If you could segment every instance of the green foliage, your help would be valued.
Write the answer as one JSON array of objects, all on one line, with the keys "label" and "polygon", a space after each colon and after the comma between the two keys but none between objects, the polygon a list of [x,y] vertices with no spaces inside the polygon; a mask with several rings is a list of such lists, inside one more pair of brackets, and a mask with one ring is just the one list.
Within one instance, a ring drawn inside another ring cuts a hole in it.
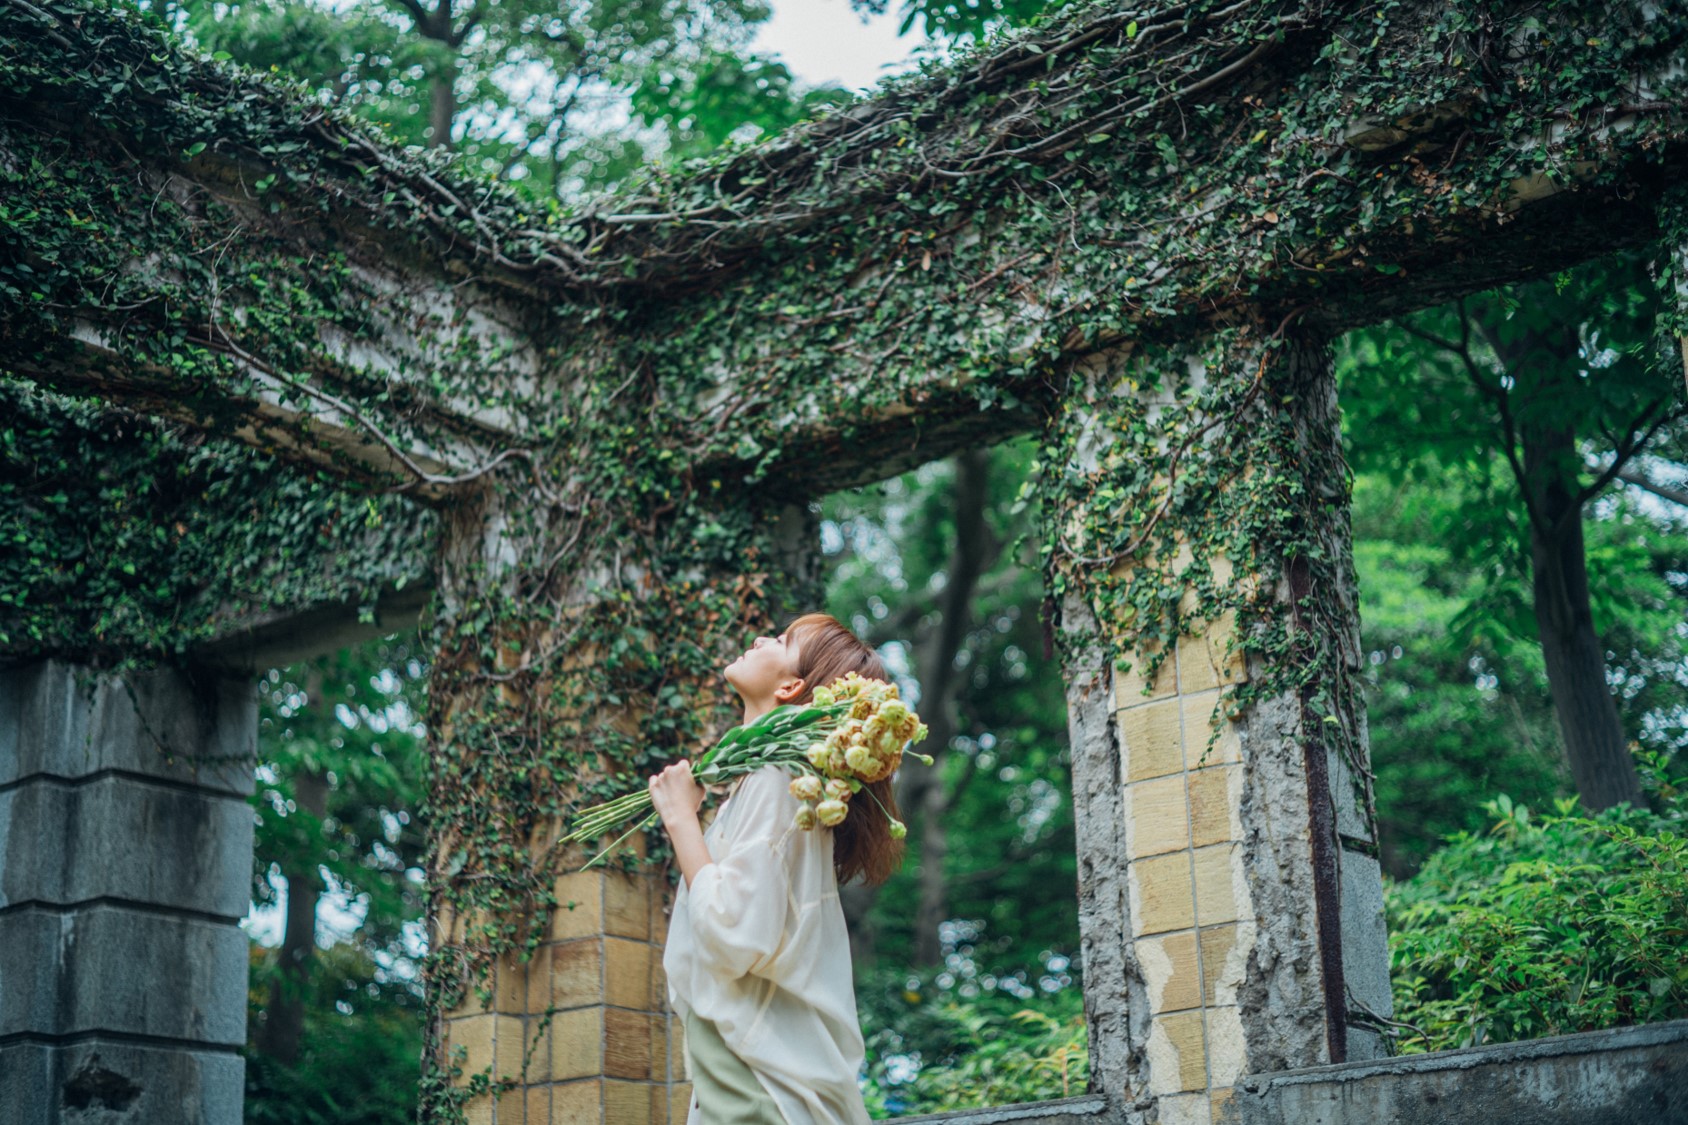
[{"label": "green foliage", "polygon": [[[300,1057],[292,1068],[250,1049],[246,1058],[245,1125],[407,1125],[415,1120],[418,1101],[418,1061],[422,1054],[422,995],[417,980],[394,979],[378,967],[364,944],[344,942],[317,951],[310,983]],[[263,1017],[270,975],[276,971],[271,955],[254,945],[249,1000],[249,1027]]]},{"label": "green foliage", "polygon": [[[958,628],[955,734],[948,746],[929,745],[945,795],[943,818],[948,841],[943,864],[950,916],[980,921],[989,935],[969,951],[985,972],[1010,974],[1051,952],[1077,948],[1077,878],[1065,696],[1059,664],[1043,655],[1042,583],[1027,546],[1037,527],[1038,505],[1029,498],[1036,447],[1016,440],[990,450],[982,513],[989,530],[988,553]],[[931,679],[932,637],[942,631],[958,515],[955,464],[946,459],[867,488],[834,493],[821,502],[822,544],[827,560],[826,607],[884,653],[893,671]],[[904,868],[880,890],[866,921],[880,959],[907,965],[913,959],[925,819],[905,808],[911,829]]]},{"label": "green foliage", "polygon": [[1410,873],[1452,833],[1484,826],[1480,803],[1503,789],[1529,804],[1546,805],[1563,791],[1564,775],[1539,649],[1470,628],[1469,604],[1490,587],[1483,571],[1455,557],[1446,544],[1465,513],[1457,480],[1397,480],[1379,472],[1356,476],[1353,510],[1355,564],[1359,583],[1363,680],[1382,860],[1386,871],[1399,879]]},{"label": "green foliage", "polygon": [[1002,1105],[1077,1095],[1086,1092],[1088,1079],[1087,1037],[1080,988],[1063,986],[1028,1000],[1000,991],[978,991],[976,975],[949,989],[936,986],[932,974],[883,971],[858,986],[858,1005],[867,1044],[867,1073],[863,1088],[870,1113],[875,1119],[948,1110]]},{"label": "green foliage", "polygon": [[17,658],[73,652],[85,660],[113,664],[176,657],[246,618],[313,602],[347,600],[369,611],[383,586],[419,578],[435,519],[399,497],[358,497],[330,478],[295,470],[233,441],[211,441],[179,425],[117,413],[4,376],[0,370],[0,554],[0,645]]},{"label": "green foliage", "polygon": [[1487,832],[1457,834],[1408,882],[1388,886],[1387,902],[1397,1019],[1403,1025],[1402,1049],[1418,1051],[1521,1039],[1688,1017],[1688,866],[1688,792],[1679,780],[1663,779],[1664,756],[1653,755],[1648,772],[1659,812],[1621,807],[1590,816],[1576,814],[1574,801],[1559,802],[1556,814],[1538,818],[1504,795],[1483,805],[1493,823]]}]

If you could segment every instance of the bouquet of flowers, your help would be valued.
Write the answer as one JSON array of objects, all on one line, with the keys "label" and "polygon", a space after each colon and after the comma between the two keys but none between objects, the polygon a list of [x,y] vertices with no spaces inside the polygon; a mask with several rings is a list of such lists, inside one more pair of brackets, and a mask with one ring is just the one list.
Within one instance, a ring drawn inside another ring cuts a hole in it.
[{"label": "bouquet of flowers", "polygon": [[[841,823],[848,814],[848,801],[865,786],[890,776],[899,766],[905,752],[931,766],[933,758],[906,748],[925,738],[928,728],[899,697],[897,686],[850,672],[830,685],[816,689],[809,706],[781,705],[746,726],[735,727],[699,760],[694,777],[705,785],[719,784],[775,763],[794,773],[789,790],[800,803],[794,824],[804,830]],[[643,815],[653,806],[648,789],[641,789],[579,813],[562,843],[582,843],[599,838],[633,818],[640,818],[630,829],[586,864],[584,871],[635,832],[654,823],[658,814]],[[881,803],[894,839],[907,835],[905,825],[889,815]]]}]

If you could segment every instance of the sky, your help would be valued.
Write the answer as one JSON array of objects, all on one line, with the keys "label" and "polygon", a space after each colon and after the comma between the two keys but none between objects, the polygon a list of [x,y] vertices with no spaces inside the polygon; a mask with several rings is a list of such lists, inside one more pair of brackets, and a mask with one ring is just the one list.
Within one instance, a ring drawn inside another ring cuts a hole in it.
[{"label": "sky", "polygon": [[762,27],[754,43],[756,50],[779,55],[793,73],[813,85],[835,82],[853,91],[872,87],[890,65],[893,70],[907,69],[913,48],[922,40],[916,31],[900,40],[896,33],[900,20],[898,2],[889,3],[885,15],[865,18],[852,10],[847,0],[774,0],[772,18]]}]

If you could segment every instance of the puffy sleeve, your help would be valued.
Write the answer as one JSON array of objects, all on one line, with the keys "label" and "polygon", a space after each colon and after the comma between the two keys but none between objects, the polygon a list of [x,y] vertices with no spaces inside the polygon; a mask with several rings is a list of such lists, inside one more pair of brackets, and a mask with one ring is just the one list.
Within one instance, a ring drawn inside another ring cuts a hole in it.
[{"label": "puffy sleeve", "polygon": [[770,975],[783,950],[792,902],[791,845],[797,801],[788,793],[789,774],[775,765],[746,776],[733,795],[729,821],[711,846],[712,860],[695,874],[689,888],[688,925],[691,939],[712,973],[721,976]]}]

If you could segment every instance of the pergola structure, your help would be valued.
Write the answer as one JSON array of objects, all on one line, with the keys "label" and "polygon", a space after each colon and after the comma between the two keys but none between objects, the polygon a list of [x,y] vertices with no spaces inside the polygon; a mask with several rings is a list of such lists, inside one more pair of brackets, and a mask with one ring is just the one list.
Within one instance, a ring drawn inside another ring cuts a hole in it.
[{"label": "pergola structure", "polygon": [[[1363,711],[1346,490],[1328,342],[1347,328],[1662,238],[1671,338],[1688,326],[1688,228],[1683,193],[1688,14],[1642,0],[1089,4],[767,142],[651,177],[626,193],[546,216],[435,155],[398,150],[300,89],[186,52],[143,18],[87,0],[0,0],[0,326],[8,399],[39,463],[7,471],[44,549],[0,574],[8,670],[0,697],[0,981],[0,1051],[0,1100],[39,1123],[88,1105],[183,1121],[234,1121],[240,1103],[248,821],[239,813],[255,733],[251,667],[344,641],[351,605],[425,616],[437,650],[431,687],[429,1120],[681,1122],[687,1094],[659,970],[669,883],[643,863],[587,873],[555,841],[566,813],[715,734],[729,718],[714,672],[748,636],[814,599],[818,544],[807,502],[975,444],[1038,433],[1047,612],[1068,684],[1091,1091],[1043,1118],[1198,1124],[1249,1112],[1242,1077],[1383,1055],[1391,1009]],[[134,585],[92,555],[71,566],[50,537],[121,545]],[[56,471],[63,516],[27,485]],[[113,512],[157,535],[109,535]]]}]

